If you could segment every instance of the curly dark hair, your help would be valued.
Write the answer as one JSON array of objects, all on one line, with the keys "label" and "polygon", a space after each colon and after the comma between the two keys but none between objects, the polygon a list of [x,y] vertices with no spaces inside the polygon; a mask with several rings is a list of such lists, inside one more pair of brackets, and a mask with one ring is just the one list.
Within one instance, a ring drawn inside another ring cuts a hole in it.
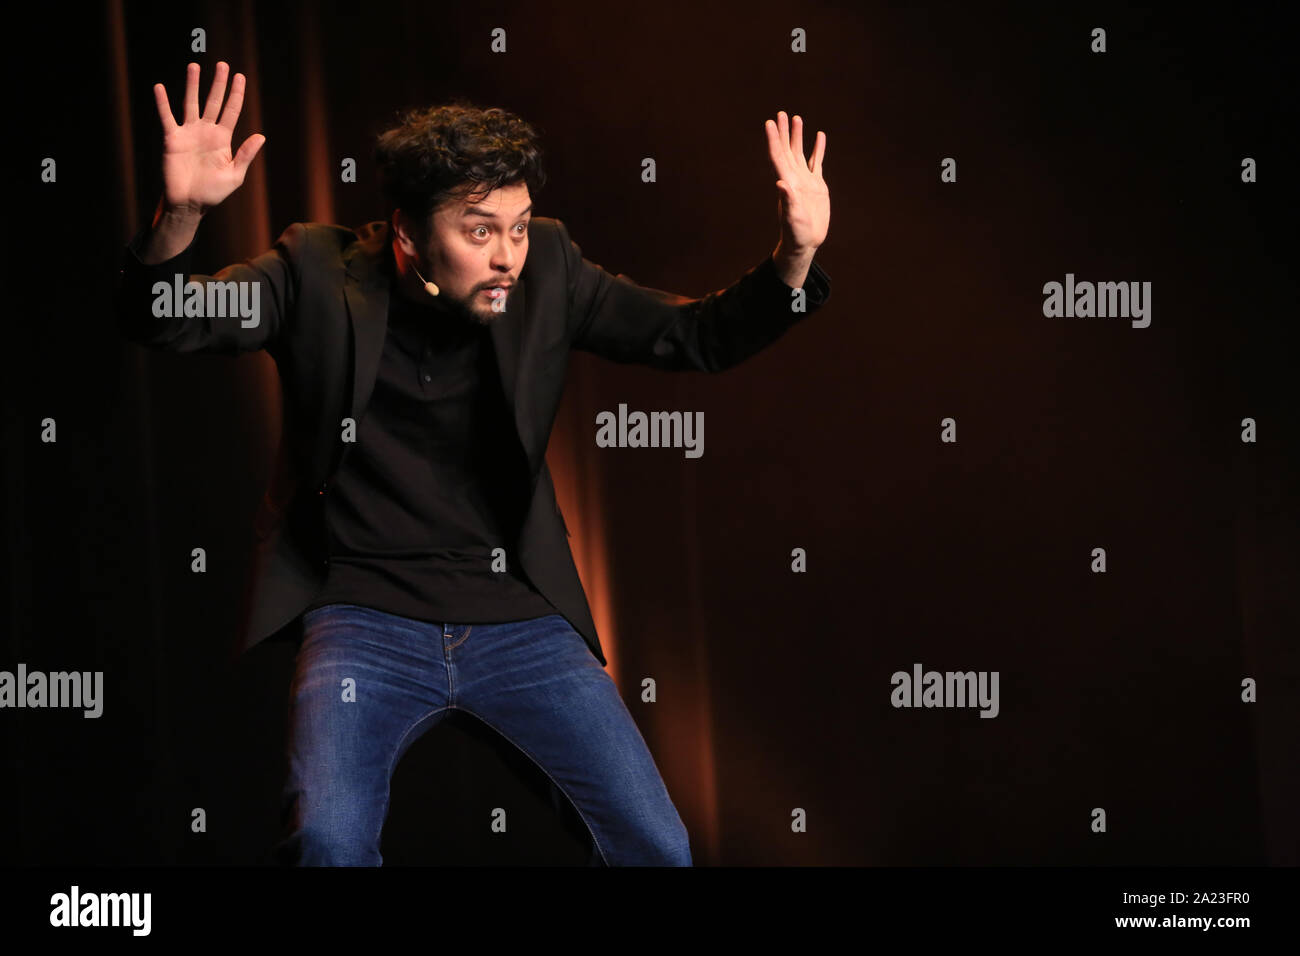
[{"label": "curly dark hair", "polygon": [[478,197],[500,187],[525,183],[534,196],[545,184],[546,179],[538,134],[533,127],[512,113],[500,108],[481,109],[460,98],[444,105],[408,111],[400,116],[398,125],[381,133],[373,153],[379,171],[387,221],[391,222],[394,211],[399,208],[415,223],[419,238],[427,238],[431,214],[448,200]]}]

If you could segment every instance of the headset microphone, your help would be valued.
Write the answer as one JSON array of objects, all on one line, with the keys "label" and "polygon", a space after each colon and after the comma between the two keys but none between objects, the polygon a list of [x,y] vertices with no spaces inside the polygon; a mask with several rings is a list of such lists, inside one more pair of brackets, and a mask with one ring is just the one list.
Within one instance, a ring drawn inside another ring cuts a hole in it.
[{"label": "headset microphone", "polygon": [[432,282],[426,281],[412,261],[412,267],[415,271],[421,282],[423,282],[425,290],[432,296],[439,296],[439,287]]}]

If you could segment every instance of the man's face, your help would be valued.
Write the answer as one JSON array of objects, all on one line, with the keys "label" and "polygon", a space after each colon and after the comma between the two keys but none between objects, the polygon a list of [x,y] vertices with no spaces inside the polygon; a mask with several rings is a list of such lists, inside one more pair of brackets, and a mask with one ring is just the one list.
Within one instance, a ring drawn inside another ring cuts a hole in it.
[{"label": "man's face", "polygon": [[[528,232],[532,203],[527,184],[518,184],[496,189],[489,193],[446,203],[433,213],[431,235],[422,252],[432,271],[425,276],[439,286],[439,298],[481,324],[488,324],[503,314],[528,253]],[[499,294],[488,292],[499,285],[507,289]]]}]

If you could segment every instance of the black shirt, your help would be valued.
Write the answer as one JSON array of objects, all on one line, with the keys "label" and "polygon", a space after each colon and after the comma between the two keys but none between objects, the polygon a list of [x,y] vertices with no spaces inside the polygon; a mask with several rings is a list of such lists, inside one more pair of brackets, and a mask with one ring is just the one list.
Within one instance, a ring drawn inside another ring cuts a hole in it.
[{"label": "black shirt", "polygon": [[[333,603],[355,604],[432,623],[495,623],[530,619],[559,612],[531,585],[518,563],[513,546],[526,508],[528,469],[502,389],[489,329],[430,299],[426,306],[407,302],[394,287],[390,295],[387,333],[372,398],[356,430],[356,445],[349,450],[326,495],[326,522],[330,537],[330,565],[326,583],[311,608]],[[494,548],[504,549],[504,556],[492,557]]]}]

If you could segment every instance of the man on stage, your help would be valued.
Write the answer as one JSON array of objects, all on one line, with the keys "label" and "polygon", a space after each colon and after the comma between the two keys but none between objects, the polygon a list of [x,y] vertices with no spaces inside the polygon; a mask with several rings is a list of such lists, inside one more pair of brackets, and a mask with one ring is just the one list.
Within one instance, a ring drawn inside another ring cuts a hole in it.
[{"label": "man on stage", "polygon": [[[527,753],[577,810],[591,837],[593,861],[607,865],[691,865],[689,839],[640,732],[612,682],[571,555],[544,456],[571,349],[668,370],[721,371],[758,352],[828,300],[830,280],[812,258],[829,230],[829,193],[821,172],[826,136],[819,132],[811,159],[804,158],[801,119],[765,122],[769,152],[778,176],[780,237],[776,250],[728,288],[696,300],[641,287],[586,260],[559,220],[534,216],[534,196],[546,181],[535,130],[510,112],[458,103],[409,113],[380,137],[374,154],[387,206],[385,220],[357,229],[294,222],[266,253],[208,276],[191,272],[191,247],[200,219],[238,188],[266,138],[254,133],[232,156],[231,143],[246,84],[236,73],[223,109],[229,67],[222,62],[200,115],[198,64],[188,66],[183,123],[176,124],[163,85],[154,86],[164,137],[164,194],[153,224],[133,237],[124,257],[117,316],[124,336],[142,345],[174,351],[234,354],[264,348],[277,362],[284,398],[283,438],[275,473],[254,524],[258,544],[239,650],[269,638],[299,641],[290,701],[283,837],[276,859],[302,865],[378,865],[392,769],[413,742],[452,709],[471,713]],[[173,302],[177,282],[187,290],[183,308]]]}]

